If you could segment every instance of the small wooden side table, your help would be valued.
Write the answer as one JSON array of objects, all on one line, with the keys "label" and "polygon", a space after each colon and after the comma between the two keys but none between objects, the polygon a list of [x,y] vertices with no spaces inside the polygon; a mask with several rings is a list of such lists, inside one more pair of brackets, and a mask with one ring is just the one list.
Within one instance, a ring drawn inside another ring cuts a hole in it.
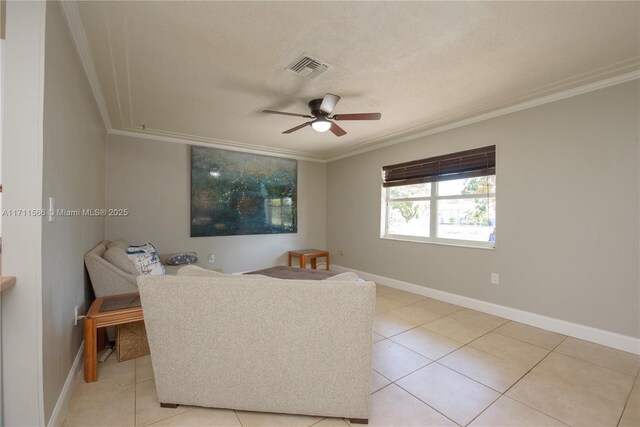
[{"label": "small wooden side table", "polygon": [[317,269],[317,258],[326,257],[326,270],[330,270],[330,255],[328,251],[319,250],[315,249],[303,249],[299,250],[289,251],[288,256],[288,264],[290,268],[292,265],[292,257],[299,257],[299,264],[300,268],[306,268],[306,265],[308,258],[311,262],[311,269]]},{"label": "small wooden side table", "polygon": [[132,293],[96,298],[92,303],[84,321],[84,378],[85,382],[93,382],[97,381],[97,329],[112,326],[134,322],[143,320],[143,313],[141,305],[140,298],[138,293]]}]

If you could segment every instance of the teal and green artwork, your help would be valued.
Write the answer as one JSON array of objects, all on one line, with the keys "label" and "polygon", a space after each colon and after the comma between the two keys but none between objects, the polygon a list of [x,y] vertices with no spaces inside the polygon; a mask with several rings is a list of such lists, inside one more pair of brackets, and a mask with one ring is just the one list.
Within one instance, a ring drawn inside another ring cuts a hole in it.
[{"label": "teal and green artwork", "polygon": [[297,233],[297,160],[197,146],[191,146],[191,237],[238,235],[291,233]]}]

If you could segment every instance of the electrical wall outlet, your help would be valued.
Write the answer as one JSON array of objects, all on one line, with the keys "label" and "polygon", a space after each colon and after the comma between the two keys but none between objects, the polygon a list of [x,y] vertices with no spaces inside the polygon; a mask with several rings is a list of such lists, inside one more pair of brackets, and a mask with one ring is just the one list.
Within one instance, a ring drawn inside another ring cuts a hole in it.
[{"label": "electrical wall outlet", "polygon": [[213,264],[215,260],[215,257],[213,253],[209,253],[208,256],[208,262],[211,264]]},{"label": "electrical wall outlet", "polygon": [[499,283],[499,274],[497,273],[491,273],[491,284],[496,285],[500,284]]}]

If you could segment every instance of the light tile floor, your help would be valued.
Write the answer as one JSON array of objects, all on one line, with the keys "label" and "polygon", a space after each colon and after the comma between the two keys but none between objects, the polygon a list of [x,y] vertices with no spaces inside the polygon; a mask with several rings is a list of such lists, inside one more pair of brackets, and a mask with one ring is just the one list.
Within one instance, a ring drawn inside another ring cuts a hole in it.
[{"label": "light tile floor", "polygon": [[[384,286],[378,285],[375,323],[370,426],[613,426],[640,427],[640,358],[632,354],[510,321],[483,313]],[[99,382],[87,384],[80,380],[76,387],[64,422],[65,426],[313,426],[321,427],[348,426],[346,420],[316,417],[270,414],[180,406],[175,409],[160,408],[156,395],[150,356],[120,363],[113,356],[99,366]]]}]

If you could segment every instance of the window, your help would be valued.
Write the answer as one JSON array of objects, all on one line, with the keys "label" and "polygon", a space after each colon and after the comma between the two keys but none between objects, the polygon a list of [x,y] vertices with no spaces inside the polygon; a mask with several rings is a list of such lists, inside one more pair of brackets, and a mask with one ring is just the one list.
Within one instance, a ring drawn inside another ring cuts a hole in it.
[{"label": "window", "polygon": [[496,200],[495,145],[458,153],[383,167],[383,212],[382,237],[394,239],[453,244],[482,247],[494,247],[496,238]]}]

